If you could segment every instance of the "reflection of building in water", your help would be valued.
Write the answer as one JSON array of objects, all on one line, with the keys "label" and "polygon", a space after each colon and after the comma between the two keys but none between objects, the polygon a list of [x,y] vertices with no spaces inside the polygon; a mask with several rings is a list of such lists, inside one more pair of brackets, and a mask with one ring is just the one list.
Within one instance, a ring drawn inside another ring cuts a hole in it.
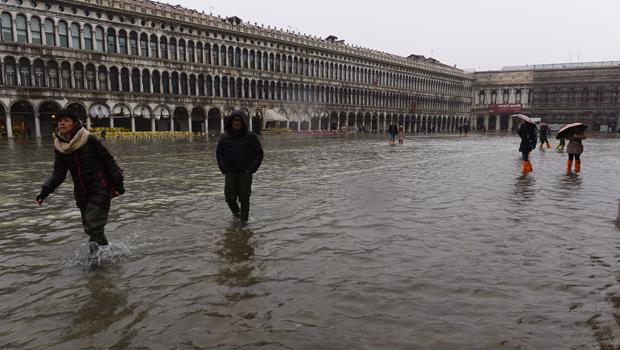
[{"label": "reflection of building in water", "polygon": [[223,117],[233,109],[245,109],[252,119],[251,128],[256,132],[267,125],[302,130],[334,129],[364,126],[366,130],[384,130],[388,123],[401,123],[409,133],[431,128],[437,131],[454,131],[470,114],[473,77],[461,70],[418,55],[404,57],[346,44],[332,35],[325,39],[244,22],[239,17],[221,18],[174,6],[149,1],[111,0],[72,0],[60,2],[4,0],[0,12],[0,125],[11,138],[23,124],[35,135],[49,135],[54,125],[53,115],[62,107],[72,108],[92,126],[114,126],[140,131],[163,130],[222,131]]},{"label": "reflection of building in water", "polygon": [[508,130],[515,127],[509,117],[510,114],[523,113],[549,124],[564,124],[577,121],[587,123],[592,131],[616,131],[620,122],[620,107],[618,96],[620,85],[620,62],[575,63],[506,67],[499,71],[475,72],[475,87],[472,111],[475,127],[479,129],[494,130]]}]

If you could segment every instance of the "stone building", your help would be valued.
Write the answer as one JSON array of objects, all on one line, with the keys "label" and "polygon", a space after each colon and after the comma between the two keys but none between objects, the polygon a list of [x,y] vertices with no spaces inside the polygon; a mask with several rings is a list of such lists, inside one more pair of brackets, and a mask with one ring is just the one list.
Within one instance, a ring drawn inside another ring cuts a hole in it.
[{"label": "stone building", "polygon": [[514,128],[508,114],[519,112],[523,113],[549,124],[564,124],[577,121],[587,123],[592,131],[616,131],[620,122],[620,102],[618,98],[620,83],[620,61],[604,62],[570,63],[509,67],[505,67],[500,71],[474,72],[475,81],[474,103],[472,113],[476,128],[490,130],[509,130]]},{"label": "stone building", "polygon": [[251,126],[255,132],[268,125],[302,130],[335,129],[343,127],[364,126],[367,130],[382,131],[390,123],[400,123],[409,132],[454,130],[471,116],[473,75],[421,56],[403,57],[349,45],[332,36],[324,39],[243,22],[237,17],[221,18],[174,6],[148,1],[104,0],[43,1],[31,0],[1,0],[0,5],[0,127],[8,138],[18,135],[50,136],[55,124],[55,113],[62,108],[71,108],[84,118],[89,126],[119,126],[138,131],[162,130],[221,131],[224,117],[234,109],[244,109],[252,119]]}]

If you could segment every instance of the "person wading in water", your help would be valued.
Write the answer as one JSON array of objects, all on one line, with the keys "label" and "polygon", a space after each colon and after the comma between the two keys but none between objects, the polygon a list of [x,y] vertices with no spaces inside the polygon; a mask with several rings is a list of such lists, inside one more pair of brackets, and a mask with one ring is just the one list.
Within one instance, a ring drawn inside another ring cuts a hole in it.
[{"label": "person wading in water", "polygon": [[104,232],[104,228],[107,222],[111,202],[111,198],[125,193],[123,172],[105,146],[94,136],[87,131],[74,113],[69,110],[62,110],[57,113],[58,125],[54,141],[55,155],[53,171],[52,175],[42,187],[40,194],[35,198],[40,206],[46,198],[65,180],[67,171],[71,174],[74,186],[74,195],[77,206],[80,210],[82,222],[85,233],[89,235],[91,253],[95,253],[101,246],[108,246],[108,241]]}]

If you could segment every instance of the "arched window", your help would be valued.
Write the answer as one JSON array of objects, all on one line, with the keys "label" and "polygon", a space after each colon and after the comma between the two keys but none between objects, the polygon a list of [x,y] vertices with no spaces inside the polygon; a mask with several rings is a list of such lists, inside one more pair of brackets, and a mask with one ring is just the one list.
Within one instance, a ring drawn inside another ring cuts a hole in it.
[{"label": "arched window", "polygon": [[233,67],[235,63],[234,60],[234,50],[232,46],[230,47],[228,47],[228,53],[227,62],[228,66]]},{"label": "arched window", "polygon": [[42,60],[38,60],[34,62],[34,66],[35,86],[38,87],[44,87],[46,86],[45,79],[44,64]]},{"label": "arched window", "polygon": [[151,78],[149,70],[145,69],[142,72],[142,91],[146,93],[150,93],[151,92],[150,90]]},{"label": "arched window", "polygon": [[193,41],[189,41],[187,47],[187,51],[188,61],[194,63],[195,61],[195,49]]},{"label": "arched window", "polygon": [[159,57],[158,52],[158,43],[157,36],[153,34],[150,38],[150,56],[154,58],[158,58]]},{"label": "arched window", "polygon": [[17,85],[17,72],[15,59],[11,57],[7,57],[4,62],[5,66],[4,71],[5,69],[5,81],[7,85],[13,85],[13,86]]},{"label": "arched window", "polygon": [[181,90],[181,94],[184,95],[188,95],[188,79],[186,74],[184,73],[182,73],[180,78]]},{"label": "arched window", "polygon": [[197,83],[198,85],[198,95],[201,96],[205,96],[205,91],[204,86],[205,84],[204,77],[201,73],[198,77]]},{"label": "arched window", "polygon": [[105,52],[104,39],[104,32],[102,27],[96,27],[95,33],[96,49],[96,50],[101,52]]},{"label": "arched window", "polygon": [[57,88],[59,87],[59,83],[58,68],[57,63],[53,61],[49,61],[47,65],[48,74],[49,82],[49,87],[52,88]]},{"label": "arched window", "polygon": [[205,51],[205,56],[206,64],[212,64],[211,47],[211,45],[207,43],[204,47]]},{"label": "arched window", "polygon": [[153,71],[152,75],[152,79],[153,93],[157,93],[157,94],[161,93],[160,82],[160,73],[157,71]]},{"label": "arched window", "polygon": [[27,43],[28,41],[27,29],[26,16],[21,14],[20,14],[16,16],[16,23],[17,41],[21,43]]},{"label": "arched window", "polygon": [[171,38],[169,43],[170,59],[173,60],[177,60],[177,49],[176,40],[175,38]]},{"label": "arched window", "polygon": [[209,74],[206,79],[206,95],[210,97],[214,96],[213,95],[213,80],[211,76]]},{"label": "arched window", "polygon": [[25,58],[21,58],[19,62],[19,70],[21,82],[22,87],[23,86],[32,86],[31,75],[30,66],[30,62],[29,60]]},{"label": "arched window", "polygon": [[132,31],[131,33],[130,31],[129,42],[129,47],[130,49],[129,54],[132,55],[137,56],[138,54],[138,37],[136,32]]},{"label": "arched window", "polygon": [[2,40],[5,41],[13,41],[12,20],[12,16],[8,13],[4,12],[0,17],[1,32]]},{"label": "arched window", "polygon": [[124,66],[121,70],[121,90],[124,92],[129,92],[130,90],[129,74],[129,70],[125,67]]},{"label": "arched window", "polygon": [[63,62],[61,66],[61,74],[62,88],[68,89],[72,88],[71,79],[71,75],[70,66],[67,62]]},{"label": "arched window", "polygon": [[[105,66],[100,66],[98,70],[98,74],[99,90],[103,91],[107,91],[108,89],[108,83],[107,74],[108,76],[107,70]],[[111,81],[115,83],[116,90],[114,91],[118,91],[118,72],[116,69],[114,75],[112,75],[112,70],[110,71],[111,77]]]},{"label": "arched window", "polygon": [[[111,67],[109,72],[110,88],[113,91],[120,91],[119,76],[119,72],[117,67]],[[101,84],[101,78],[100,80],[100,89],[104,89],[102,85]],[[101,72],[101,67],[100,70]]]},{"label": "arched window", "polygon": [[94,50],[93,46],[92,29],[90,25],[85,25],[83,33],[84,39],[85,49],[88,50]]},{"label": "arched window", "polygon": [[121,29],[118,34],[119,49],[119,53],[124,54],[128,54],[128,42],[127,33],[126,31]]},{"label": "arched window", "polygon": [[41,23],[39,18],[35,16],[31,17],[31,42],[34,44],[41,45],[42,43],[41,28]]},{"label": "arched window", "polygon": [[179,95],[179,77],[177,72],[173,72],[171,81],[172,83],[172,94],[175,95]]},{"label": "arched window", "polygon": [[236,47],[235,52],[234,58],[235,62],[235,67],[241,67],[241,51],[238,47],[237,49]]},{"label": "arched window", "polygon": [[55,38],[55,28],[53,20],[52,20],[48,18],[48,19],[45,20],[44,25],[45,31],[46,45],[49,46],[54,46],[56,45]]},{"label": "arched window", "polygon": [[213,45],[213,49],[212,54],[213,59],[212,61],[214,65],[218,65],[220,64],[219,55],[219,49],[218,45]]},{"label": "arched window", "polygon": [[63,47],[68,48],[68,28],[66,22],[62,21],[59,21],[58,25],[59,35],[59,43],[60,47]]},{"label": "arched window", "polygon": [[163,72],[162,75],[162,88],[163,94],[170,94],[170,82],[169,73],[167,72]]},{"label": "arched window", "polygon": [[136,68],[135,67],[132,71],[132,91],[135,92],[140,92],[140,83],[141,81],[140,70]]},{"label": "arched window", "polygon": [[72,48],[77,49],[82,49],[81,45],[80,36],[80,28],[78,24],[77,23],[73,23],[72,22],[71,27]]},{"label": "arched window", "polygon": [[146,57],[150,56],[149,55],[149,49],[148,36],[146,33],[142,33],[140,36],[140,46],[141,56]]},{"label": "arched window", "polygon": [[86,89],[91,90],[95,90],[96,88],[96,75],[95,66],[91,64],[88,64],[86,70],[85,76],[86,82]]},{"label": "arched window", "polygon": [[179,60],[185,62],[186,60],[186,45],[184,40],[182,39],[179,40],[178,52]]},{"label": "arched window", "polygon": [[107,52],[110,53],[117,53],[116,38],[116,31],[112,28],[108,28],[107,33]]},{"label": "arched window", "polygon": [[221,95],[220,83],[220,79],[217,75],[214,79],[214,96],[216,97],[220,97]]},{"label": "arched window", "polygon": [[196,44],[196,54],[197,62],[201,64],[204,63],[203,56],[203,46],[200,42]]},{"label": "arched window", "polygon": [[83,89],[84,87],[84,72],[83,65],[80,63],[76,63],[74,66],[74,73],[73,71],[74,77],[74,87],[77,89]]},{"label": "arched window", "polygon": [[160,40],[160,50],[161,58],[164,59],[168,59],[168,51],[167,38],[165,37],[161,37]]}]

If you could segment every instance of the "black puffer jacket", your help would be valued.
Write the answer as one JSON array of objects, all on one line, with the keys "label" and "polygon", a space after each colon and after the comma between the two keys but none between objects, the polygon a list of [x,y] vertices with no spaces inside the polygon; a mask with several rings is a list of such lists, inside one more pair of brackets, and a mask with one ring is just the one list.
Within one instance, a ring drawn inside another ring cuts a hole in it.
[{"label": "black puffer jacket", "polygon": [[60,153],[57,149],[55,152],[55,157],[53,174],[43,186],[43,190],[51,193],[65,180],[67,171],[71,173],[74,185],[74,195],[78,208],[84,208],[88,202],[104,206],[109,206],[111,197],[112,189],[117,190],[121,189],[124,193],[122,170],[119,167],[110,153],[95,136],[89,135],[86,143],[80,148],[68,154]]},{"label": "black puffer jacket", "polygon": [[518,130],[518,133],[521,138],[521,141],[519,149],[520,152],[528,152],[536,148],[537,140],[537,129],[535,125],[530,123],[525,122],[521,124]]},{"label": "black puffer jacket", "polygon": [[[248,131],[248,127],[245,117],[242,113],[235,112],[226,120],[225,131],[221,136],[217,146],[216,155],[219,168],[223,174],[232,174],[255,173],[261,165],[263,158],[263,149],[257,136],[253,133]],[[236,116],[241,117],[242,123],[242,128],[238,130],[232,129],[232,119]]]}]

